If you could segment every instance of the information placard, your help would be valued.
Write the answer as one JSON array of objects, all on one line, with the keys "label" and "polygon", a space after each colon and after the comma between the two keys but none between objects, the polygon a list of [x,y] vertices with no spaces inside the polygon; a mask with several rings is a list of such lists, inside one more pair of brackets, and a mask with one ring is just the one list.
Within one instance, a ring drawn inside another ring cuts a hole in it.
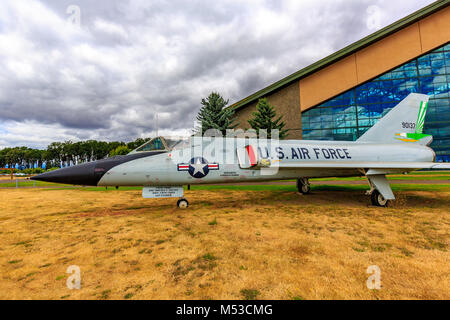
[{"label": "information placard", "polygon": [[183,187],[181,186],[152,186],[150,187],[144,187],[143,190],[143,198],[165,198],[182,197],[183,195]]}]

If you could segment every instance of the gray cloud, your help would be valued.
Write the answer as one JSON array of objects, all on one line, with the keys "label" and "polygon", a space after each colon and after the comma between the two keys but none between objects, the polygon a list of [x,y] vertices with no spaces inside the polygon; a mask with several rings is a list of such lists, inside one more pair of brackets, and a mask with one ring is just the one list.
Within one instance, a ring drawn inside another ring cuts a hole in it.
[{"label": "gray cloud", "polygon": [[[154,113],[158,113],[160,134],[189,132],[200,106],[200,100],[213,90],[218,91],[234,102],[295,71],[373,32],[367,26],[367,7],[377,5],[380,12],[380,26],[385,26],[432,2],[428,0],[376,1],[363,0],[317,1],[274,1],[254,0],[244,1],[224,0],[219,2],[201,1],[122,1],[58,0],[50,1],[8,0],[2,4],[0,16],[0,148],[17,144],[42,147],[53,141],[85,139],[128,140],[153,134],[155,130]],[[77,4],[81,10],[81,28],[68,23],[67,6]]]}]

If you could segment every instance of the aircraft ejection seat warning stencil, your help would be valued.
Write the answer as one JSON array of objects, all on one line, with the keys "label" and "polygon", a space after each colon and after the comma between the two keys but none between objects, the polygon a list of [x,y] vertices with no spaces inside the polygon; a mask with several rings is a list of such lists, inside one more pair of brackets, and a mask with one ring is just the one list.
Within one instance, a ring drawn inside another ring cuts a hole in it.
[{"label": "aircraft ejection seat warning stencil", "polygon": [[178,168],[177,166],[178,171],[188,171],[191,176],[195,178],[202,178],[206,176],[209,172],[211,170],[219,170],[219,164],[217,163],[208,163],[208,161],[202,157],[195,157],[191,159],[190,163],[186,164],[187,163],[178,164]]},{"label": "aircraft ejection seat warning stencil", "polygon": [[153,186],[151,187],[144,187],[143,190],[143,198],[157,198],[176,197],[180,197],[180,199],[183,195],[183,187],[181,186]]}]

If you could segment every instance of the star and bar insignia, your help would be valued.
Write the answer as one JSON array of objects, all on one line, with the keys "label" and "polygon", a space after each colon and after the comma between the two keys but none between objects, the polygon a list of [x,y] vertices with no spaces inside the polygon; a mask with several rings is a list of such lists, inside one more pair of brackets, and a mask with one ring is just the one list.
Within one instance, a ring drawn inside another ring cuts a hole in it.
[{"label": "star and bar insignia", "polygon": [[191,176],[195,178],[202,178],[206,176],[209,172],[211,170],[219,170],[219,164],[217,163],[208,163],[208,161],[202,157],[195,157],[190,160],[190,163],[182,163],[177,165],[177,170],[180,171],[188,171]]}]

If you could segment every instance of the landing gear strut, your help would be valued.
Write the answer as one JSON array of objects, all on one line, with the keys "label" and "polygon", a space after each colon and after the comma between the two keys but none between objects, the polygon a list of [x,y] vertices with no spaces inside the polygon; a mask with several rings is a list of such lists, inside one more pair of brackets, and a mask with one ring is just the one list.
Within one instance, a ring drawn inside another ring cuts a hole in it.
[{"label": "landing gear strut", "polygon": [[307,178],[299,178],[298,180],[297,178],[297,183],[296,183],[298,191],[303,194],[309,194],[311,189],[309,181]]},{"label": "landing gear strut", "polygon": [[[367,176],[370,188],[365,194],[370,195],[372,205],[382,207],[386,207],[389,205],[390,201],[395,199],[391,189],[385,175],[377,175],[379,176],[371,175]],[[385,195],[387,195],[389,199],[386,199],[378,189],[381,188],[380,190],[384,190]]]},{"label": "landing gear strut", "polygon": [[180,209],[184,209],[188,207],[189,203],[188,202],[185,198],[182,198],[177,201],[177,205]]}]

